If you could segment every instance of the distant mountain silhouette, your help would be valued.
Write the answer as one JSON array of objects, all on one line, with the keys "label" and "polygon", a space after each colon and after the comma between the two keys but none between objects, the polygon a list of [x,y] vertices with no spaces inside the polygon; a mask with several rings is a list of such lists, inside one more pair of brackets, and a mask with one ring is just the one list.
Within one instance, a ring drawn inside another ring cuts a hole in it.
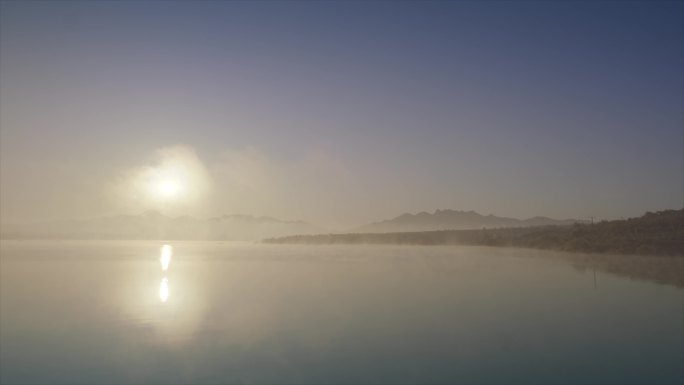
[{"label": "distant mountain silhouette", "polygon": [[139,215],[122,215],[79,220],[70,220],[50,221],[19,225],[3,225],[0,238],[11,239],[155,239],[251,241],[265,238],[305,233],[313,234],[323,232],[321,228],[302,221],[286,221],[270,217],[257,217],[249,215],[226,215],[205,219],[200,219],[188,216],[168,217],[156,211],[148,211]]},{"label": "distant mountain silhouette", "polygon": [[523,220],[519,219],[489,215],[482,215],[474,211],[460,211],[448,210],[437,210],[433,213],[423,212],[416,214],[405,213],[393,219],[372,223],[355,229],[352,231],[363,233],[398,232],[474,229],[508,227],[520,227],[554,225],[570,225],[580,221],[574,220],[557,220],[539,216]]}]

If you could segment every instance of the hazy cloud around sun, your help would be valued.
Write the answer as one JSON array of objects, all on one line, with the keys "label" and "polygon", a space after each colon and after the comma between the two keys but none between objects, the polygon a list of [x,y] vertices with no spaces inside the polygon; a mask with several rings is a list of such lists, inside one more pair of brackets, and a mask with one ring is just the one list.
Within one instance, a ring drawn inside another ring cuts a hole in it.
[{"label": "hazy cloud around sun", "polygon": [[194,212],[204,205],[210,193],[212,184],[212,178],[206,167],[193,148],[181,145],[158,149],[148,164],[123,172],[116,181],[114,188],[117,203],[129,211],[156,210],[173,215],[180,215]]},{"label": "hazy cloud around sun", "polygon": [[217,188],[222,197],[215,202],[218,211],[230,213],[238,212],[262,215],[273,215],[285,218],[321,221],[331,217],[333,212],[337,212],[350,198],[353,177],[342,161],[322,150],[309,151],[296,158],[285,161],[277,161],[255,147],[223,151],[211,169]]},{"label": "hazy cloud around sun", "polygon": [[321,150],[310,151],[290,160],[277,160],[254,146],[237,149],[225,149],[212,158],[203,160],[191,146],[177,145],[158,149],[147,164],[122,172],[117,179],[112,189],[117,206],[125,211],[133,214],[148,210],[156,210],[171,216],[190,215],[204,217],[219,216],[225,214],[244,214],[274,216],[284,219],[301,219],[315,221],[325,221],[351,197],[352,176],[342,161]]}]

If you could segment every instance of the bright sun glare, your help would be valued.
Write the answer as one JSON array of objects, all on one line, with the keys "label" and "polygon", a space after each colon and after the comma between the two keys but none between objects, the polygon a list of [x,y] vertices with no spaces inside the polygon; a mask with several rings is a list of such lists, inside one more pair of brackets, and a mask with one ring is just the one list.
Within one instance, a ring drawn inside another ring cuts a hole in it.
[{"label": "bright sun glare", "polygon": [[158,189],[160,196],[164,198],[172,198],[178,195],[179,191],[179,184],[172,180],[166,180],[159,183]]}]

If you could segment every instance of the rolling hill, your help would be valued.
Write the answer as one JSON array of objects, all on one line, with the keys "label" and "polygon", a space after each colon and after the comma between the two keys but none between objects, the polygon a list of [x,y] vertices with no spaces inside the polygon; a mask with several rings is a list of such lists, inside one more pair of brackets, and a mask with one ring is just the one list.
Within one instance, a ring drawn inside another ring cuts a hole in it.
[{"label": "rolling hill", "polygon": [[535,217],[523,220],[519,219],[489,215],[482,215],[474,211],[442,210],[437,210],[433,213],[422,212],[417,214],[406,213],[392,219],[372,223],[352,230],[353,232],[366,233],[404,232],[450,230],[458,230],[507,227],[524,227],[558,225],[570,225],[581,221],[575,220],[557,220],[545,217]]}]

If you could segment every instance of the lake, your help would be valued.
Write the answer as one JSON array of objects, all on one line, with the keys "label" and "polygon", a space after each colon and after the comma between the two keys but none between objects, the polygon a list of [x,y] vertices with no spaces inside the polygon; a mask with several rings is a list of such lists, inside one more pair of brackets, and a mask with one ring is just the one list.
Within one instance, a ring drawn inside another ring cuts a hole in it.
[{"label": "lake", "polygon": [[314,246],[208,242],[96,241],[1,241],[0,266],[0,381],[4,384],[39,383],[88,384],[208,384],[215,383],[280,384],[458,383],[467,384],[680,384],[684,382],[684,288],[573,266],[559,253],[518,249],[448,246]]}]

